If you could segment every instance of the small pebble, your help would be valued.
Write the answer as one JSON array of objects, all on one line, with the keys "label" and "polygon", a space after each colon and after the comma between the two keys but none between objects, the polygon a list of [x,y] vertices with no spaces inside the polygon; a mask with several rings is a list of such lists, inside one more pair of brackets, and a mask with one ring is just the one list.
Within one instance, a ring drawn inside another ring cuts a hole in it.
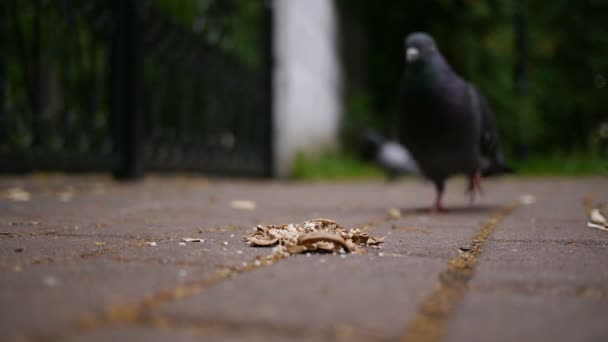
[{"label": "small pebble", "polygon": [[384,255],[385,254],[381,252],[379,253],[378,254],[379,257],[383,257]]},{"label": "small pebble", "polygon": [[186,243],[184,242],[180,242],[179,245],[182,246],[186,246]]},{"label": "small pebble", "polygon": [[254,262],[254,264],[256,267],[260,267],[261,265],[261,261],[256,259]]},{"label": "small pebble", "polygon": [[341,254],[340,257],[340,258],[345,259],[346,259],[346,255],[345,254]]},{"label": "small pebble", "polygon": [[24,249],[22,248],[17,248],[13,251],[18,253],[23,252]]},{"label": "small pebble", "polygon": [[178,273],[178,276],[181,278],[183,278],[187,276],[188,275],[188,271],[184,269],[180,269]]},{"label": "small pebble", "polygon": [[326,259],[322,258],[318,261],[321,263],[325,263],[326,261]]},{"label": "small pebble", "polygon": [[231,233],[230,238],[234,238],[235,236],[236,235],[232,234]]},{"label": "small pebble", "polygon": [[225,241],[224,240],[223,245],[227,246],[229,244],[227,243],[229,242]]},{"label": "small pebble", "polygon": [[156,242],[152,241],[150,242],[146,242],[147,245],[151,247],[153,247],[157,246]]},{"label": "small pebble", "polygon": [[243,251],[241,250],[237,250],[236,253],[240,255],[241,254],[243,254]]}]

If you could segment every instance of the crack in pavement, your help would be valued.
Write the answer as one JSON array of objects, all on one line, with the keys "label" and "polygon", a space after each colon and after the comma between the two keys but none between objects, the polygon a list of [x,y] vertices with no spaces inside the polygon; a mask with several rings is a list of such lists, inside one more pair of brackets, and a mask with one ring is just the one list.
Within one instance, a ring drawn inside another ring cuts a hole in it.
[{"label": "crack in pavement", "polygon": [[26,340],[37,340],[41,341],[56,340],[64,340],[71,336],[81,333],[94,331],[111,325],[120,323],[125,324],[143,324],[148,319],[150,310],[166,303],[199,293],[205,289],[217,284],[225,280],[230,279],[244,273],[273,264],[275,262],[285,258],[279,255],[273,255],[265,257],[259,257],[252,261],[239,266],[221,269],[213,274],[198,280],[187,282],[175,287],[160,291],[148,296],[141,300],[131,303],[116,305],[111,305],[103,309],[97,313],[85,314],[75,321],[71,329],[53,334],[38,336],[30,336]]},{"label": "crack in pavement", "polygon": [[[179,286],[160,291],[148,296],[141,300],[126,304],[109,306],[96,313],[84,314],[75,322],[71,329],[65,331],[52,334],[28,336],[27,340],[44,341],[64,340],[73,335],[94,331],[116,324],[141,325],[150,325],[150,317],[154,317],[149,311],[164,304],[197,294],[208,288],[227,280],[248,272],[273,264],[289,257],[281,254],[272,254],[267,256],[257,256],[253,261],[230,267],[225,267],[214,273],[201,279],[181,284]],[[379,221],[380,224],[391,220],[388,217]],[[324,336],[331,333],[323,332],[318,336]],[[187,324],[183,326],[189,330],[191,326]],[[344,333],[338,331],[334,337]],[[180,327],[178,323],[173,327]]]},{"label": "crack in pavement", "polygon": [[58,258],[50,257],[36,258],[32,259],[12,265],[0,264],[0,272],[18,272],[22,271],[24,267],[35,266],[54,263],[68,263],[108,254],[123,250],[126,248],[145,248],[147,241],[132,241],[134,242],[123,243],[116,246],[106,247],[99,247],[98,249],[90,250],[86,250],[73,256],[63,257],[56,257]]},{"label": "crack in pavement", "polygon": [[483,248],[492,232],[501,221],[521,205],[520,203],[515,203],[504,208],[487,219],[470,243],[470,250],[466,252],[461,251],[459,256],[448,261],[448,268],[439,275],[439,281],[433,290],[422,303],[415,318],[407,327],[402,337],[402,341],[440,341],[445,333],[447,319],[464,297],[469,288],[468,283],[472,277],[477,258],[482,253]]},{"label": "crack in pavement", "polygon": [[148,329],[153,329],[161,331],[169,331],[184,334],[189,336],[206,337],[228,333],[255,334],[278,337],[286,339],[295,338],[313,341],[325,340],[360,341],[377,341],[390,340],[369,333],[350,324],[342,323],[334,324],[330,329],[320,330],[306,324],[298,325],[292,325],[276,324],[272,322],[235,322],[227,320],[213,320],[195,317],[162,314],[157,312],[148,314],[132,324]]}]

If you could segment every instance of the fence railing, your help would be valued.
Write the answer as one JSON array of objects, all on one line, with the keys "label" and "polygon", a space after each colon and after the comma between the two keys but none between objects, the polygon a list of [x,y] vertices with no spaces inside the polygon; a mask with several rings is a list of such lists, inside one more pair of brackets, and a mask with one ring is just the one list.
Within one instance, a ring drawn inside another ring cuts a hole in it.
[{"label": "fence railing", "polygon": [[121,177],[138,177],[148,170],[191,171],[266,176],[272,171],[271,135],[271,2],[267,1],[210,0],[206,1],[84,0],[5,0],[0,6],[0,107],[0,171],[62,170],[69,171],[111,171]]}]

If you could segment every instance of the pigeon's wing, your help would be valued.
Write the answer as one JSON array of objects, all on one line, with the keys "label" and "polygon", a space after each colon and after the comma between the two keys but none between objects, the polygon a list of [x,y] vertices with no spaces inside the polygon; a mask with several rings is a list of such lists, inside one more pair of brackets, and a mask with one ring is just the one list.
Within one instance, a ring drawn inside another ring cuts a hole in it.
[{"label": "pigeon's wing", "polygon": [[480,152],[485,164],[482,171],[483,175],[487,176],[505,173],[512,173],[513,169],[506,164],[500,146],[500,140],[495,115],[486,99],[473,84],[469,84],[469,90],[474,113],[478,116],[480,124]]}]

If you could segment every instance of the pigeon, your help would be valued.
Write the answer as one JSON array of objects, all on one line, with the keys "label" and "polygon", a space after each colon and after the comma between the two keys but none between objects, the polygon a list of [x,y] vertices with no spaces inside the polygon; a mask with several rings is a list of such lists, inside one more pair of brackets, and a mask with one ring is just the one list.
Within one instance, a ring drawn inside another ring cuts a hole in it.
[{"label": "pigeon", "polygon": [[501,150],[494,114],[487,101],[475,86],[458,75],[447,62],[439,50],[433,38],[427,33],[417,32],[408,35],[405,40],[405,55],[406,65],[399,94],[400,106],[398,117],[399,140],[411,153],[423,175],[434,183],[436,191],[436,197],[431,211],[444,211],[442,200],[446,179],[455,174],[465,174],[468,179],[467,191],[473,203],[476,191],[481,193],[481,177],[513,172],[512,168],[507,165]]},{"label": "pigeon", "polygon": [[411,174],[418,175],[419,171],[418,166],[408,150],[402,145],[395,141],[390,140],[374,130],[368,129],[362,135],[363,144],[368,156],[376,162],[386,172],[388,181],[394,181],[400,176],[406,174]]}]

